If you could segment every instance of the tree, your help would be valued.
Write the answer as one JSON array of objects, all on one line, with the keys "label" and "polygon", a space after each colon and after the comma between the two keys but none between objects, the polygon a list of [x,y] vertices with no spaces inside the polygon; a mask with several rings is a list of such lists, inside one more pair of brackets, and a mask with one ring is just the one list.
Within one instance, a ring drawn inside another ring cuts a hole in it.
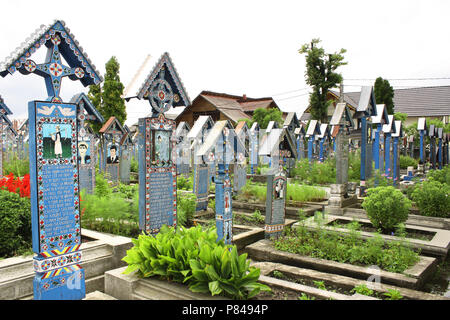
[{"label": "tree", "polygon": [[[106,73],[104,82],[102,87],[99,85],[90,85],[88,96],[90,98],[97,110],[101,113],[105,120],[108,120],[111,116],[115,116],[122,125],[123,125],[127,117],[125,103],[124,99],[122,98],[124,87],[120,80],[119,73],[120,65],[115,56],[114,56],[105,64]],[[96,132],[101,128],[101,124],[94,124],[91,125]]]},{"label": "tree", "polygon": [[332,104],[332,100],[327,100],[327,94],[329,90],[338,86],[343,80],[343,76],[335,71],[340,66],[348,64],[342,60],[344,60],[345,49],[340,49],[340,51],[331,54],[325,52],[323,48],[316,46],[322,40],[318,39],[313,39],[310,43],[304,44],[299,51],[300,54],[306,54],[306,72],[305,70],[306,83],[312,87],[312,92],[309,99],[310,112],[313,119],[320,120],[323,122],[328,122],[327,113],[328,107]]},{"label": "tree", "polygon": [[394,120],[399,120],[402,122],[402,126],[404,124],[408,116],[406,113],[396,112],[394,114]]},{"label": "tree", "polygon": [[394,96],[394,90],[392,86],[390,84],[388,80],[381,78],[383,77],[378,77],[375,82],[374,90],[375,98],[376,102],[379,104],[385,104],[387,109],[388,114],[394,114],[394,104],[393,100]]},{"label": "tree", "polygon": [[247,124],[250,128],[254,122],[257,122],[262,129],[266,129],[270,121],[274,121],[277,122],[281,127],[283,123],[282,113],[279,109],[273,108],[266,109],[264,108],[257,108],[254,112],[251,120],[247,122]]}]

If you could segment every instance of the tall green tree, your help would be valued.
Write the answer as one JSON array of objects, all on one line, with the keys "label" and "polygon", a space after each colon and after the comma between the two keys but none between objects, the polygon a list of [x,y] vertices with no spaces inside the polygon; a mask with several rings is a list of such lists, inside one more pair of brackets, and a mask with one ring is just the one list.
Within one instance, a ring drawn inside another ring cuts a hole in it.
[{"label": "tall green tree", "polygon": [[378,104],[385,104],[387,109],[388,114],[394,114],[394,101],[393,103],[394,95],[394,90],[392,86],[390,84],[388,80],[381,78],[383,77],[378,77],[375,82],[374,89],[375,99]]},{"label": "tall green tree", "polygon": [[[90,85],[88,95],[96,108],[102,115],[106,122],[111,116],[115,116],[122,125],[124,124],[127,117],[125,103],[124,99],[121,96],[123,95],[124,85],[121,83],[119,74],[120,70],[120,65],[116,57],[114,55],[105,65],[106,72],[103,86],[97,85]],[[96,132],[101,128],[101,125],[95,123],[91,125]]]},{"label": "tall green tree", "polygon": [[312,87],[312,92],[309,98],[310,113],[313,119],[319,120],[323,122],[328,122],[327,113],[328,107],[332,104],[333,100],[327,100],[327,94],[329,90],[336,87],[342,82],[343,78],[341,74],[336,72],[337,68],[348,63],[343,61],[345,60],[343,54],[347,51],[341,48],[339,52],[331,53],[325,53],[324,49],[317,45],[322,41],[319,39],[314,39],[309,43],[304,44],[299,51],[300,54],[305,54],[306,60],[306,69],[305,73],[306,83]]}]

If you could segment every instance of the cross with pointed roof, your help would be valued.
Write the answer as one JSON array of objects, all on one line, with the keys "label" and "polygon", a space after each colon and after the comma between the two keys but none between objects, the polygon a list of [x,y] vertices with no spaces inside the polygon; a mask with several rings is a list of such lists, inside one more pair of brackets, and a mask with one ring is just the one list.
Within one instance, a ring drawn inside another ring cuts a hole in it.
[{"label": "cross with pointed roof", "polygon": [[56,33],[51,36],[50,46],[48,50],[45,63],[41,64],[37,64],[31,59],[26,60],[23,67],[20,71],[25,74],[34,73],[44,78],[46,85],[48,96],[47,100],[53,102],[62,102],[62,100],[59,96],[62,78],[67,76],[73,80],[81,79],[84,77],[85,73],[83,69],[79,67],[72,68],[64,65],[61,60],[61,55],[59,50],[59,46],[61,43],[61,37]]}]

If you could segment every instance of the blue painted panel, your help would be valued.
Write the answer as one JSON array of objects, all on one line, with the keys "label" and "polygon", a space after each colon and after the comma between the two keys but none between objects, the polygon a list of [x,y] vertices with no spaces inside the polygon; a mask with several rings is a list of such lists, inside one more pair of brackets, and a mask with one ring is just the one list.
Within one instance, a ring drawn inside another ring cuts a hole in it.
[{"label": "blue painted panel", "polygon": [[37,273],[33,281],[34,292],[34,300],[80,300],[84,298],[86,290],[85,287],[85,273],[84,269],[74,270],[66,270],[69,268],[62,268],[54,271],[60,273],[56,276],[50,277],[45,279],[41,278],[45,273]]}]

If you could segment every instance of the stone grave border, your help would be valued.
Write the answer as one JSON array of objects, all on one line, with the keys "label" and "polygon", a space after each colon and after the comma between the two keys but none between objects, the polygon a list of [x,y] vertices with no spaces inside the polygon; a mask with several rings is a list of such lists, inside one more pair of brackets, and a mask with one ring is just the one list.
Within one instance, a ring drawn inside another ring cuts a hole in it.
[{"label": "stone grave border", "polygon": [[[366,280],[361,280],[345,276],[327,273],[309,269],[300,268],[279,263],[267,262],[257,262],[251,264],[251,265],[260,269],[263,276],[267,276],[274,271],[278,271],[283,273],[288,276],[296,277],[300,277],[311,280],[323,281],[327,284],[331,284],[337,286],[350,290],[359,285],[367,285]],[[378,293],[387,292],[389,288],[399,291],[402,296],[407,299],[418,300],[450,300],[450,299],[443,296],[396,286],[380,283],[379,287],[375,286],[371,289]]]},{"label": "stone grave border", "polygon": [[[270,240],[265,239],[247,246],[246,251],[251,259],[259,261],[274,262],[298,267],[311,269],[323,272],[341,275],[364,280],[368,279],[372,274],[371,270],[366,267],[358,266],[346,263],[342,263],[324,259],[314,258],[297,254],[282,251],[275,249]],[[432,257],[420,256],[420,261],[408,269],[402,274],[380,270],[379,276],[381,277],[382,283],[389,284],[412,289],[420,289],[428,278],[432,275],[437,265],[437,259]]]},{"label": "stone grave border", "polygon": [[[130,238],[114,235],[107,234],[82,228],[82,236],[90,241],[81,244],[81,249],[83,252],[83,259],[81,266],[85,270],[86,278],[86,294],[96,291],[104,291],[104,275],[105,271],[111,270],[127,264],[121,260],[126,254],[126,251],[133,246]],[[0,261],[0,300],[26,300],[33,299],[33,281],[35,274],[33,266],[33,255],[8,258]]]},{"label": "stone grave border", "polygon": [[[428,255],[439,258],[445,259],[450,248],[450,231],[441,229],[423,227],[409,224],[405,224],[405,228],[421,231],[436,233],[435,234],[432,239],[428,241],[410,238],[406,238],[406,241],[415,249],[420,249],[422,255]],[[330,215],[326,213],[322,228],[325,230],[337,233],[344,236],[350,234],[350,230],[343,228],[337,228],[330,226],[334,221],[343,220],[351,222],[352,221],[356,221],[370,224],[370,220],[366,218],[360,218]],[[317,224],[314,220],[314,217],[311,217],[302,222],[308,230],[317,230]],[[402,240],[400,237],[381,234],[381,237],[388,242],[398,241]],[[369,239],[375,236],[375,233],[364,231],[359,231],[361,239]],[[293,224],[293,229],[297,228],[300,223]]]}]

